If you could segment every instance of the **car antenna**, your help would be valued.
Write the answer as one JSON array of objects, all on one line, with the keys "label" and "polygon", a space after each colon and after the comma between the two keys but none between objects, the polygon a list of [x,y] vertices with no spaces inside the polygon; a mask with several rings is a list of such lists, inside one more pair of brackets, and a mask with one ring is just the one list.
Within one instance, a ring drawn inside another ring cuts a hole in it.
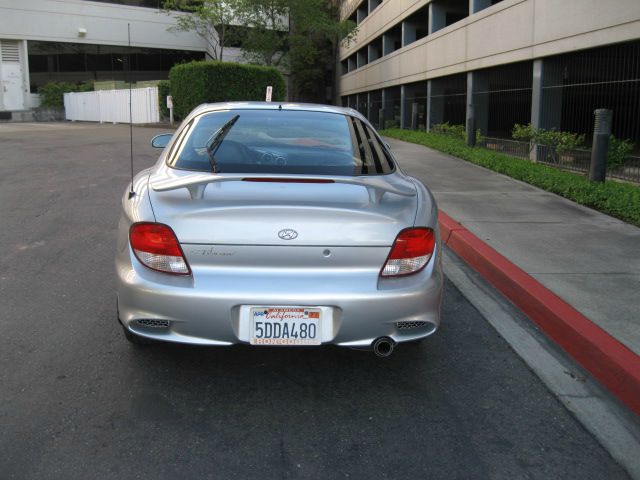
[{"label": "car antenna", "polygon": [[133,133],[132,110],[132,87],[131,80],[132,82],[131,73],[131,36],[130,23],[127,24],[128,36],[128,59],[127,63],[128,69],[129,97],[129,116],[130,144],[130,167],[131,181],[130,190],[128,196],[129,200],[130,199],[135,196],[135,192],[133,188],[134,173],[133,160]]}]

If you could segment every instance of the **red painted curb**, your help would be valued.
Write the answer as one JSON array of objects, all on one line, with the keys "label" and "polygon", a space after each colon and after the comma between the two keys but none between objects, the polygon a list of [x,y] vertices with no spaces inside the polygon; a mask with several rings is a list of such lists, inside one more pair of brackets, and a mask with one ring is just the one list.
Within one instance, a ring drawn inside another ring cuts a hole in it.
[{"label": "red painted curb", "polygon": [[633,352],[536,280],[496,251],[444,212],[440,212],[439,219],[442,241],[509,299],[540,327],[543,332],[558,344],[634,412],[640,416],[640,357]]}]

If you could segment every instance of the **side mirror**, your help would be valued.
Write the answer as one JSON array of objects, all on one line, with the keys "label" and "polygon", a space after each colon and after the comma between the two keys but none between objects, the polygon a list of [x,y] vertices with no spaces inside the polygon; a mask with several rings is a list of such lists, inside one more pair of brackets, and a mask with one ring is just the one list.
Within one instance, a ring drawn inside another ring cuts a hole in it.
[{"label": "side mirror", "polygon": [[155,148],[165,148],[168,144],[173,136],[173,134],[169,133],[163,133],[165,134],[160,134],[152,138],[151,142],[151,146]]}]

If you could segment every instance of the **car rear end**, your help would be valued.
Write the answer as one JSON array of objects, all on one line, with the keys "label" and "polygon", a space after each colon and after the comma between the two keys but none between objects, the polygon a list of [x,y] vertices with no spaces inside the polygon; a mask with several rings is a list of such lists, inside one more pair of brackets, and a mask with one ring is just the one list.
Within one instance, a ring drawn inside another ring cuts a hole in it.
[{"label": "car rear end", "polygon": [[[222,112],[239,113],[240,118],[228,137],[230,144],[242,140],[250,152],[231,151],[216,158],[222,172],[208,173],[204,159],[200,171],[180,168],[180,149],[190,148],[184,130],[198,131],[198,114],[187,120],[154,169],[138,182],[137,206],[124,196],[117,258],[119,319],[128,332],[147,338],[195,344],[224,345],[243,343],[258,345],[299,346],[331,344],[368,349],[379,339],[393,343],[421,339],[433,333],[438,327],[443,282],[435,203],[426,188],[397,169],[389,153],[365,120],[340,111],[330,113],[301,110],[285,118],[281,111],[229,109]],[[257,124],[280,125],[266,131],[267,137],[251,142]],[[265,155],[283,158],[268,164],[259,161]],[[350,141],[334,140],[342,129]],[[329,141],[340,144],[336,150],[325,146]],[[329,158],[328,165],[313,166],[324,158]],[[197,155],[189,157],[190,166],[196,165]],[[281,132],[293,129],[295,134]]]}]

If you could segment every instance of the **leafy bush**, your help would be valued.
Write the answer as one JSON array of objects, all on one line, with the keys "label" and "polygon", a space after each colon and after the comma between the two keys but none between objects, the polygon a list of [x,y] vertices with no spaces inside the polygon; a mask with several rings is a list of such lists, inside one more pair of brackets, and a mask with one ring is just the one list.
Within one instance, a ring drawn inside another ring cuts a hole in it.
[{"label": "leafy bush", "polygon": [[167,106],[166,100],[167,96],[171,95],[170,90],[171,85],[169,80],[163,80],[157,83],[158,89],[159,105],[160,113],[162,118],[169,118],[169,110]]},{"label": "leafy bush", "polygon": [[549,130],[545,129],[534,129],[531,124],[525,125],[515,124],[512,131],[512,139],[531,142],[552,147],[557,154],[561,155],[566,151],[580,148],[584,148],[585,138],[584,134],[580,135],[575,133],[558,131],[554,129]]},{"label": "leafy bush", "polygon": [[195,61],[174,66],[169,72],[175,114],[182,119],[194,108],[202,103],[230,101],[255,101],[264,100],[267,85],[273,86],[272,101],[283,101],[286,90],[284,79],[281,73],[275,68],[216,61]]},{"label": "leafy bush", "polygon": [[38,88],[38,93],[41,98],[41,105],[45,107],[63,107],[64,103],[63,94],[70,92],[80,92],[93,91],[93,82],[86,82],[78,84],[67,82],[50,82]]},{"label": "leafy bush", "polygon": [[565,197],[574,201],[634,224],[640,226],[640,187],[633,185],[611,181],[591,183],[585,177],[485,149],[469,147],[461,140],[437,134],[406,130],[392,129],[379,132],[383,135],[426,146],[468,161]]},{"label": "leafy bush", "polygon": [[[430,129],[431,133],[440,134],[449,136],[466,141],[467,138],[466,129],[464,125],[457,124],[451,125],[447,122],[444,123],[432,125]],[[476,142],[480,142],[482,138],[480,131],[480,129],[476,129]]]},{"label": "leafy bush", "polygon": [[432,125],[430,129],[431,133],[446,135],[456,138],[464,140],[466,139],[466,133],[464,125],[451,125],[447,122],[444,123]]},{"label": "leafy bush", "polygon": [[399,128],[399,125],[397,121],[393,120],[386,120],[384,123],[385,129],[395,128]]},{"label": "leafy bush", "polygon": [[609,139],[609,143],[607,159],[607,168],[612,169],[622,166],[634,149],[635,145],[631,140],[627,139],[623,140],[615,138],[612,134]]},{"label": "leafy bush", "polygon": [[80,83],[76,84],[76,88],[75,92],[85,92],[94,91],[94,85],[92,81],[87,81]]}]

